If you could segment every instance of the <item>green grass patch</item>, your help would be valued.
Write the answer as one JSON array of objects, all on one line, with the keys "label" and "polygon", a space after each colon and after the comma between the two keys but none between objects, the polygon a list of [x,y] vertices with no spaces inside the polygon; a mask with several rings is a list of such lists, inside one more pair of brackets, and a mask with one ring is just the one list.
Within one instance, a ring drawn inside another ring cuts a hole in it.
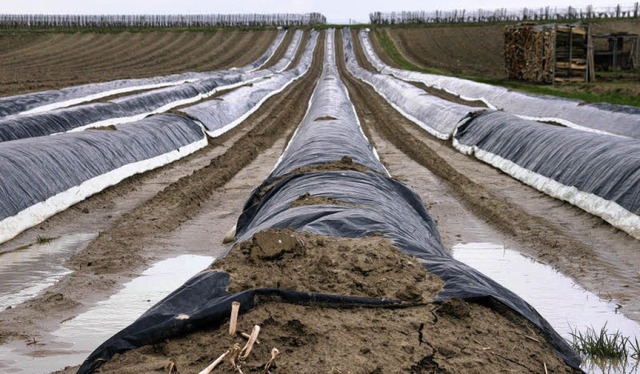
[{"label": "green grass patch", "polygon": [[387,33],[383,28],[375,28],[374,33],[384,52],[393,62],[398,68],[425,73],[453,76],[479,82],[508,88],[514,90],[542,95],[549,95],[582,101],[586,103],[592,103],[603,102],[621,105],[636,106],[640,106],[640,96],[627,94],[622,89],[609,92],[591,92],[592,88],[595,88],[598,83],[570,83],[554,85],[547,85],[523,82],[498,79],[492,79],[466,75],[462,74],[455,74],[435,69],[429,69],[420,67],[407,60],[398,49]]},{"label": "green grass patch", "polygon": [[636,361],[640,358],[640,343],[636,337],[632,338],[625,336],[619,331],[609,332],[605,324],[598,332],[592,327],[583,332],[572,329],[570,333],[572,337],[571,345],[582,357],[592,362],[602,366],[618,366],[622,367],[628,364],[630,358]]},{"label": "green grass patch", "polygon": [[54,237],[42,236],[39,235],[36,240],[37,244],[42,245],[50,242],[54,240],[55,239]]}]

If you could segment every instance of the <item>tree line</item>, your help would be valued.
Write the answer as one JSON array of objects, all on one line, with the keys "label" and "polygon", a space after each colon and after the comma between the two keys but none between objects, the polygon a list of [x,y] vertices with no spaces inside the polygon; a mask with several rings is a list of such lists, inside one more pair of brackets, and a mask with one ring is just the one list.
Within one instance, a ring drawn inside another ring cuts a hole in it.
[{"label": "tree line", "polygon": [[299,26],[309,26],[326,24],[326,17],[319,13],[294,14],[286,13],[284,14],[204,14],[182,15],[74,15],[70,14],[62,15],[36,14],[0,14],[0,28],[10,29],[17,28],[109,28],[115,27],[138,28],[189,28],[212,27],[232,27]]},{"label": "tree line", "polygon": [[595,19],[620,18],[640,18],[640,6],[638,2],[631,6],[599,7],[588,6],[584,8],[567,7],[569,8],[547,7],[534,9],[526,8],[520,11],[515,11],[504,8],[493,10],[485,10],[481,9],[472,11],[466,10],[438,11],[406,11],[385,13],[381,12],[374,12],[370,14],[370,23],[381,25],[426,23],[470,23],[503,22],[550,21],[571,21]]}]

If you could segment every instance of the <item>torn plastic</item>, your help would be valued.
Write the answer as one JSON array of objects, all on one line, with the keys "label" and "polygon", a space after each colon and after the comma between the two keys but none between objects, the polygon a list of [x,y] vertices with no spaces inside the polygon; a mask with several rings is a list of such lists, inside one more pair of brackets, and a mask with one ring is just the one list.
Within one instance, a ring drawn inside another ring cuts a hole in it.
[{"label": "torn plastic", "polygon": [[483,102],[493,109],[498,109],[536,121],[557,123],[564,126],[590,132],[613,134],[640,139],[640,108],[634,107],[600,103],[596,104],[585,104],[578,100],[565,99],[547,95],[543,96],[514,91],[505,88],[454,77],[416,72],[394,68],[385,64],[375,52],[369,39],[368,31],[362,30],[359,35],[366,57],[376,69],[385,74],[390,74],[403,80],[423,83],[428,86],[459,96],[466,100]]},{"label": "torn plastic", "polygon": [[[211,73],[188,72],[166,76],[140,79],[130,79],[82,85],[60,89],[0,98],[0,118],[11,115],[39,113],[95,100],[106,97],[134,91],[160,88],[179,85],[210,77]],[[265,64],[273,55],[284,38],[287,30],[281,29],[264,54],[249,65],[236,69],[242,72],[248,72],[256,70]]]},{"label": "torn plastic", "polygon": [[115,130],[100,130],[71,133],[53,137],[40,137],[0,143],[0,169],[2,173],[0,180],[0,243],[8,240],[24,230],[41,222],[53,215],[90,196],[135,174],[150,170],[184,157],[207,145],[207,140],[200,126],[188,118],[170,114],[151,116],[139,122],[120,126]]},{"label": "torn plastic", "polygon": [[[58,109],[41,113],[15,115],[0,119],[0,142],[38,136],[42,136],[69,131],[79,131],[92,127],[97,127],[121,124],[140,120],[152,114],[161,113],[182,105],[196,102],[209,97],[220,91],[233,88],[256,81],[260,79],[274,74],[274,69],[253,70],[249,73],[235,68],[234,70],[210,73],[208,77],[194,82],[146,92],[115,99],[107,103],[96,103]],[[292,42],[293,48],[289,48],[283,57],[278,63],[281,68],[289,65],[297,49],[295,41],[299,44],[302,31],[298,30]]]},{"label": "torn plastic", "polygon": [[566,201],[603,219],[640,240],[640,150],[640,144],[634,139],[596,134],[555,126],[551,126],[519,118],[508,113],[491,111],[477,115],[459,129],[452,144],[461,152],[473,155],[479,159],[496,167],[517,179],[556,198]]},{"label": "torn plastic", "polygon": [[371,86],[389,103],[404,116],[434,136],[440,139],[449,139],[462,119],[470,113],[478,109],[451,102],[428,94],[424,91],[406,82],[388,75],[373,73],[359,66],[354,52],[350,29],[342,29],[345,61],[347,68],[352,75]]},{"label": "torn plastic", "polygon": [[[360,237],[380,234],[393,241],[398,248],[418,258],[428,271],[444,279],[445,287],[436,299],[441,300],[455,297],[490,304],[497,302],[507,306],[538,326],[558,355],[570,366],[578,368],[581,360],[570,347],[536,311],[519,297],[473,269],[451,258],[443,248],[435,223],[414,191],[385,175],[372,171],[365,172],[350,170],[316,171],[282,174],[285,170],[298,170],[315,162],[299,157],[312,138],[331,149],[335,138],[331,132],[343,130],[333,127],[326,127],[322,121],[311,120],[302,124],[309,129],[297,131],[282,158],[280,165],[249,198],[238,221],[237,241],[247,240],[256,232],[269,228],[288,228],[339,237]],[[266,299],[289,303],[323,305],[334,307],[350,307],[367,305],[392,306],[398,301],[370,299],[277,289],[253,289],[234,294],[226,292],[230,279],[229,274],[218,271],[203,271],[150,309],[135,322],[106,341],[91,354],[79,369],[78,374],[90,373],[115,354],[201,329],[219,326],[228,319],[232,301],[240,301],[242,314]],[[322,114],[329,116],[337,111],[310,114],[312,110],[317,111],[325,100],[343,106],[337,102],[339,96],[348,101],[348,97],[324,92],[326,86],[344,87],[332,67],[332,30],[327,35],[325,70],[312,98],[307,119]],[[316,196],[329,197],[351,205],[332,205],[328,204],[291,207],[291,203],[306,193]],[[360,146],[357,142],[354,149],[348,144],[343,144],[341,154],[353,160],[362,159]],[[375,154],[364,159],[376,170],[385,170],[381,165],[375,166]],[[357,124],[344,122],[345,126],[356,128]]]},{"label": "torn plastic", "polygon": [[250,86],[241,87],[218,98],[200,103],[180,110],[201,122],[205,126],[208,136],[215,137],[235,127],[258,109],[270,97],[282,91],[289,85],[304,75],[310,68],[318,37],[318,31],[312,30],[299,63],[295,68],[276,74],[264,77],[256,81]]}]

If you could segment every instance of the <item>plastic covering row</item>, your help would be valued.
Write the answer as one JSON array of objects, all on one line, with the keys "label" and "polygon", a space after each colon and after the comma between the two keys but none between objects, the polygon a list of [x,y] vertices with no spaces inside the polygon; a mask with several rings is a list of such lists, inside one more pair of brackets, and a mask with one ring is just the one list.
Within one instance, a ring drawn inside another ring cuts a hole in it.
[{"label": "plastic covering row", "polygon": [[192,120],[185,117],[171,114],[163,114],[150,117],[135,123],[120,126],[115,130],[96,130],[65,134],[58,136],[24,139],[0,144],[0,169],[2,173],[0,180],[0,242],[6,241],[25,229],[34,225],[95,193],[132,175],[158,167],[183,157],[207,145],[207,140],[201,127]]},{"label": "plastic covering row", "polygon": [[455,103],[427,94],[422,90],[408,83],[389,75],[373,73],[360,67],[356,58],[350,29],[342,29],[346,65],[349,72],[357,78],[370,85],[397,110],[431,134],[441,139],[449,139],[462,119],[477,109],[467,106]]},{"label": "plastic covering row", "polygon": [[210,73],[208,77],[192,82],[118,98],[109,102],[88,104],[29,114],[11,116],[0,119],[0,142],[30,137],[41,136],[62,132],[81,130],[88,127],[97,127],[136,121],[154,113],[164,112],[172,108],[201,100],[210,96],[223,89],[227,89],[252,82],[274,74],[279,69],[285,69],[291,62],[296,53],[303,31],[298,29],[294,35],[292,42],[282,59],[271,69],[265,69],[246,71],[239,69]]},{"label": "plastic covering row", "polygon": [[[60,89],[0,98],[0,118],[20,113],[41,112],[94,100],[104,97],[138,90],[158,88],[183,84],[188,82],[192,82],[210,77],[210,73],[190,72],[166,76],[140,79],[130,79],[82,85]],[[238,69],[239,72],[248,72],[258,69],[269,60],[281,43],[287,31],[281,29],[264,54],[252,63]]]},{"label": "plastic covering row", "polygon": [[[438,300],[456,297],[477,301],[498,301],[524,316],[541,329],[559,355],[570,365],[577,368],[581,361],[566,343],[535,310],[517,296],[478,272],[450,257],[443,248],[436,226],[417,194],[407,187],[389,177],[362,132],[343,85],[336,72],[333,45],[333,30],[328,30],[324,71],[314,92],[308,112],[271,175],[248,199],[237,225],[237,241],[248,240],[254,233],[267,228],[288,228],[320,234],[352,238],[368,236],[378,233],[393,241],[398,248],[417,257],[429,271],[445,280],[445,288],[438,296]],[[218,271],[204,271],[154,306],[132,324],[109,339],[94,351],[81,366],[79,373],[90,373],[114,354],[200,329],[220,325],[227,320],[233,301],[241,301],[241,313],[250,310],[265,296],[289,303],[336,306],[373,305],[390,305],[398,301],[353,297],[277,289],[253,289],[234,294],[226,292],[230,279],[229,274]],[[319,205],[291,207],[291,203],[305,193],[315,196],[330,197],[353,205]],[[365,166],[369,171],[341,170],[321,170],[301,172],[301,168],[328,162]],[[311,150],[308,157],[303,157],[306,148]],[[328,153],[319,157],[321,148]],[[345,163],[345,156],[353,161]],[[369,148],[369,156],[363,153]]]},{"label": "plastic covering row", "polygon": [[241,87],[217,98],[181,109],[181,111],[201,122],[205,127],[209,135],[214,137],[238,124],[259,108],[262,103],[272,96],[282,91],[291,83],[305,74],[310,68],[319,33],[315,30],[312,30],[299,62],[296,67],[283,72],[267,76],[254,82],[252,85]]},{"label": "plastic covering row", "polygon": [[453,145],[463,153],[471,154],[537,189],[557,198],[564,200],[602,218],[640,240],[640,143],[635,139],[597,134],[525,120],[504,112],[491,111],[479,114],[458,129]]},{"label": "plastic covering row", "polygon": [[454,77],[416,72],[394,68],[387,65],[381,60],[372,47],[367,30],[362,30],[359,35],[366,57],[376,69],[383,73],[392,75],[403,80],[423,83],[430,87],[440,89],[468,100],[480,100],[486,103],[490,108],[498,109],[533,120],[558,123],[565,126],[593,132],[605,132],[640,139],[640,108],[608,104],[585,104],[581,101],[547,96],[543,96],[513,91],[505,88]]}]

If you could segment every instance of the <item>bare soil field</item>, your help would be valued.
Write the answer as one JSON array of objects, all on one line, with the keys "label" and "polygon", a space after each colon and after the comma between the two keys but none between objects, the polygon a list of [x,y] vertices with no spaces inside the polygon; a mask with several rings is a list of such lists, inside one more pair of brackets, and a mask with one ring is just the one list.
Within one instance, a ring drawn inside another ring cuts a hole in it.
[{"label": "bare soil field", "polygon": [[213,32],[167,32],[157,31],[133,33],[128,32],[99,34],[95,33],[69,33],[0,34],[0,96],[6,96],[65,87],[74,85],[120,79],[149,77],[191,71],[208,71],[243,66],[253,61],[264,52],[275,36],[277,30],[254,31],[222,30]]},{"label": "bare soil field", "polygon": [[[240,330],[249,332],[254,323],[264,327],[256,353],[244,369],[261,370],[272,346],[282,347],[281,372],[344,372],[343,368],[361,367],[363,372],[546,372],[571,372],[527,322],[513,315],[456,299],[437,305],[431,301],[441,286],[440,280],[419,268],[382,238],[334,239],[296,233],[304,244],[300,255],[289,251],[282,258],[265,260],[251,255],[264,248],[255,242],[237,243],[233,254],[212,266],[232,272],[235,290],[296,284],[309,291],[337,290],[354,296],[397,297],[415,303],[398,309],[370,308],[336,309],[319,306],[302,306],[268,300],[240,317]],[[39,236],[58,237],[90,229],[99,235],[64,263],[72,271],[40,295],[0,312],[0,344],[11,343],[34,357],[49,356],[57,349],[53,330],[112,295],[155,262],[183,254],[221,255],[229,249],[221,242],[236,221],[249,194],[267,177],[304,115],[322,69],[323,40],[321,36],[310,72],[268,101],[237,128],[211,141],[209,146],[177,162],[128,179],[56,215],[1,246],[0,253],[12,251],[38,241]],[[590,291],[619,303],[626,316],[640,322],[640,299],[638,241],[585,212],[539,192],[431,137],[395,110],[369,86],[352,77],[343,65],[341,38],[337,37],[337,62],[364,131],[392,176],[416,190],[437,223],[445,247],[449,250],[457,243],[489,240],[510,246],[563,272]],[[98,81],[227,68],[247,64],[262,54],[275,35],[275,31],[237,31],[163,33],[0,35],[0,69],[11,73],[0,75],[0,96]],[[407,58],[422,66],[457,69],[451,72],[482,74],[499,77],[495,37],[503,27],[486,26],[471,34],[456,27],[381,30],[390,34]],[[182,373],[198,372],[235,342],[224,325],[118,355],[99,370],[112,373],[166,372],[166,365],[173,362]],[[402,282],[389,286],[385,274],[363,282],[339,265],[363,263],[365,258],[376,260],[372,267],[402,268]],[[355,37],[357,57],[364,67],[370,69]],[[285,40],[270,63],[281,56],[289,38]],[[75,373],[77,365],[60,372]],[[347,255],[340,248],[356,248]],[[402,352],[397,356],[388,356],[387,351]],[[498,353],[510,349],[509,358]],[[309,268],[313,278],[303,273]],[[446,99],[457,100],[432,91]],[[259,268],[260,276],[251,275]]]}]

